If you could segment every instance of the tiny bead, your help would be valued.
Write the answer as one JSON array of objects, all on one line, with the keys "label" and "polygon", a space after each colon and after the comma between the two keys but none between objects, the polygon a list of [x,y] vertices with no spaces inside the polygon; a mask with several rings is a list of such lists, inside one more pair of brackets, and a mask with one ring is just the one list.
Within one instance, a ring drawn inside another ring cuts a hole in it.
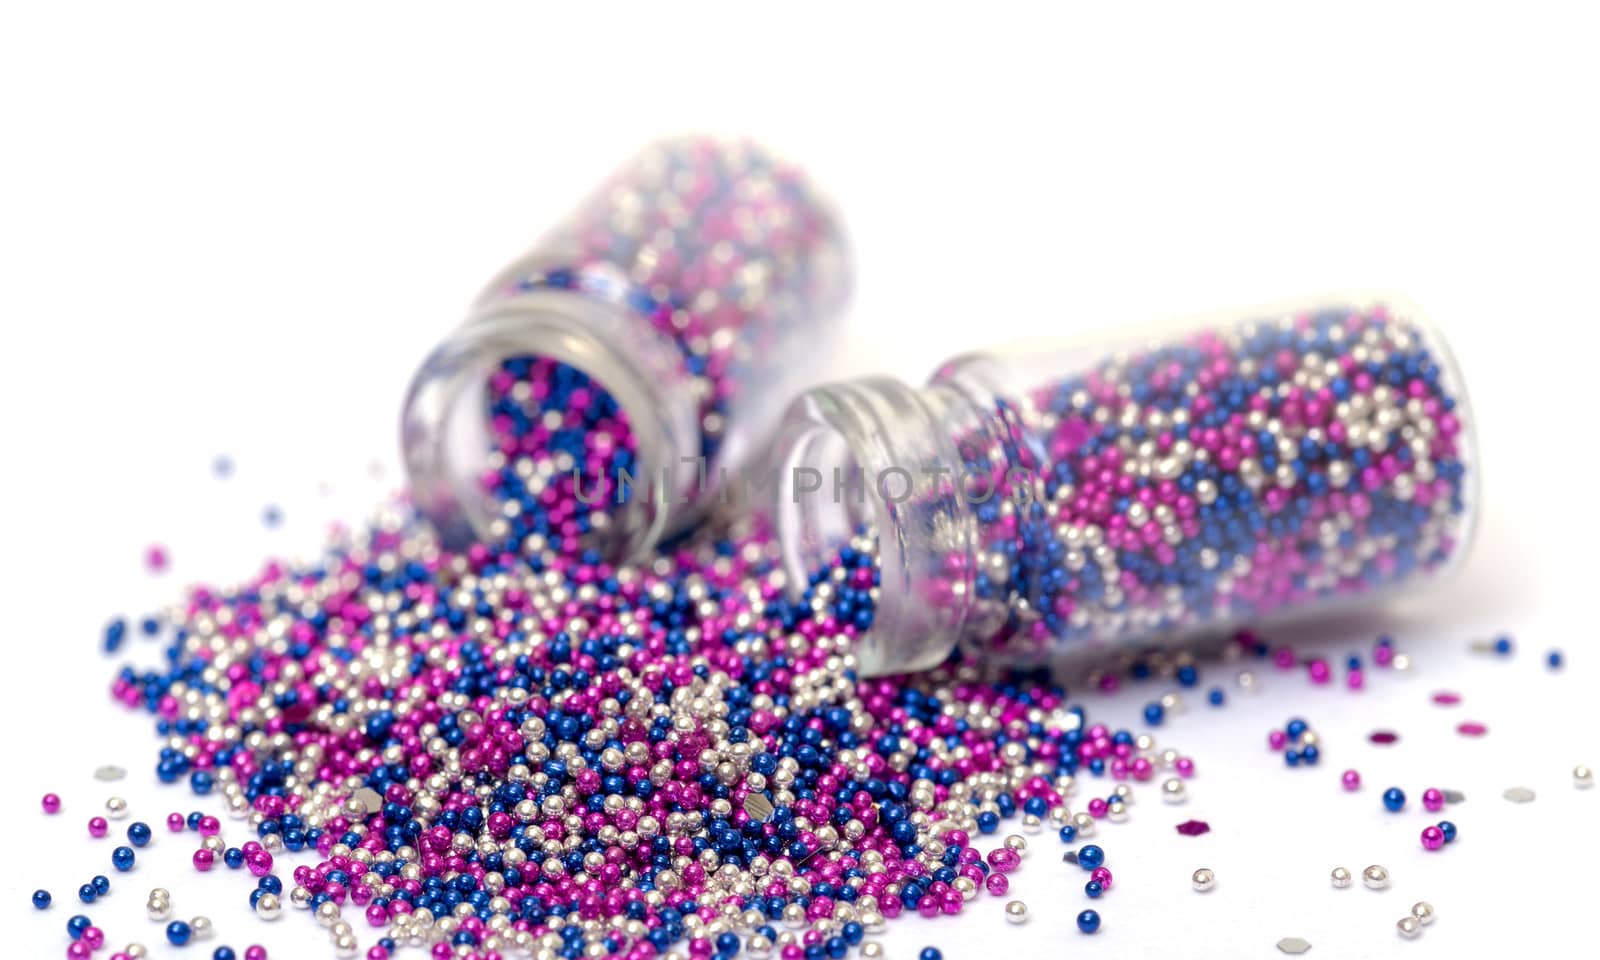
[{"label": "tiny bead", "polygon": [[1383,793],[1382,800],[1384,807],[1391,812],[1398,812],[1404,808],[1406,800],[1404,792],[1399,787],[1390,787]]},{"label": "tiny bead", "polygon": [[59,812],[61,808],[61,801],[59,796],[54,793],[47,793],[42,796],[41,804],[43,811],[47,814],[53,815]]},{"label": "tiny bead", "polygon": [[1101,924],[1100,914],[1093,910],[1085,910],[1077,914],[1076,923],[1080,931],[1086,934],[1092,934],[1098,931]]},{"label": "tiny bead", "polygon": [[167,940],[175,946],[182,946],[189,942],[191,935],[190,925],[181,921],[173,921],[167,926],[165,933]]},{"label": "tiny bead", "polygon": [[1427,788],[1422,795],[1422,802],[1425,809],[1430,812],[1437,812],[1443,808],[1445,804],[1443,792],[1435,788]]},{"label": "tiny bead", "polygon": [[1361,785],[1361,778],[1359,772],[1353,769],[1346,769],[1341,776],[1341,782],[1344,789],[1351,792],[1359,790]]},{"label": "tiny bead", "polygon": [[91,836],[97,838],[101,838],[107,835],[109,829],[109,825],[106,819],[100,816],[94,816],[88,822],[88,830]]},{"label": "tiny bead", "polygon": [[1430,825],[1422,830],[1421,837],[1421,843],[1426,850],[1436,850],[1443,846],[1446,841],[1443,832],[1439,827]]},{"label": "tiny bead", "polygon": [[46,909],[51,905],[52,900],[52,896],[47,890],[39,889],[32,894],[32,903],[34,907],[41,910]]}]

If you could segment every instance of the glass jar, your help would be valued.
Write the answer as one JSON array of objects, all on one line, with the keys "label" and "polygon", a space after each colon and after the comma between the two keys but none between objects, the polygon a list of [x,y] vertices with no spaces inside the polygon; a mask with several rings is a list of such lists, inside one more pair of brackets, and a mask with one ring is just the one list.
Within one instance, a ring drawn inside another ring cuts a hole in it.
[{"label": "glass jar", "polygon": [[968,654],[998,661],[1037,662],[1112,645],[1160,643],[1341,603],[1365,603],[1436,578],[1467,554],[1476,506],[1477,466],[1462,378],[1443,340],[1411,310],[1377,303],[1334,302],[1226,321],[1168,326],[1159,334],[1059,349],[1022,349],[965,355],[943,365],[921,390],[890,378],[868,378],[812,388],[791,406],[776,434],[774,525],[791,582],[812,590],[841,549],[876,552],[878,595],[873,627],[860,638],[860,665],[867,675],[909,671],[936,665],[960,644]]},{"label": "glass jar", "polygon": [[409,386],[402,416],[402,451],[417,509],[435,525],[447,547],[476,541],[574,552],[592,548],[608,559],[632,558],[686,525],[716,496],[722,478],[745,459],[827,352],[851,284],[845,241],[836,216],[801,174],[750,143],[683,137],[647,146],[489,286],[465,321],[423,362]]}]

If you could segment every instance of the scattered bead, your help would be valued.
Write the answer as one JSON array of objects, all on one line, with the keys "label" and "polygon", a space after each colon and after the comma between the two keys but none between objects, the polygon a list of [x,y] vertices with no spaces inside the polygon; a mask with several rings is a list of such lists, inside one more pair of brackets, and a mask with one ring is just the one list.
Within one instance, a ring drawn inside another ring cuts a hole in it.
[{"label": "scattered bead", "polygon": [[41,910],[47,909],[52,904],[52,897],[48,890],[39,889],[34,891],[31,898],[32,903],[35,908]]},{"label": "scattered bead", "polygon": [[97,838],[102,838],[107,835],[110,826],[104,817],[94,816],[88,822],[88,831],[91,836]]},{"label": "scattered bead", "polygon": [[56,793],[47,793],[42,796],[41,805],[43,810],[46,814],[53,815],[59,813],[61,806],[61,799]]},{"label": "scattered bead", "polygon": [[1216,880],[1213,870],[1206,868],[1199,868],[1192,874],[1192,884],[1195,890],[1202,892],[1207,892],[1215,888]]},{"label": "scattered bead", "polygon": [[1585,765],[1579,765],[1573,768],[1573,778],[1575,786],[1580,789],[1587,789],[1593,786],[1595,781],[1595,776],[1593,770],[1589,767]]},{"label": "scattered bead", "polygon": [[181,921],[173,921],[165,928],[165,934],[168,941],[176,946],[183,946],[190,941],[192,933],[189,925]]},{"label": "scattered bead", "polygon": [[1423,901],[1419,901],[1412,906],[1411,915],[1422,925],[1427,925],[1432,923],[1435,916],[1434,908],[1427,902]]},{"label": "scattered bead", "polygon": [[1421,843],[1424,848],[1431,851],[1440,849],[1446,842],[1443,832],[1439,827],[1431,825],[1421,831]]},{"label": "scattered bead", "polygon": [[1095,934],[1101,926],[1101,917],[1097,912],[1091,909],[1086,909],[1077,915],[1076,922],[1078,929],[1084,934]]},{"label": "scattered bead", "polygon": [[1339,889],[1348,888],[1352,883],[1352,876],[1349,870],[1344,867],[1340,866],[1333,869],[1331,875],[1331,881],[1334,888]]},{"label": "scattered bead", "polygon": [[1437,812],[1443,809],[1445,802],[1444,794],[1439,790],[1435,788],[1427,788],[1422,795],[1422,802],[1424,809],[1430,812]]},{"label": "scattered bead", "polygon": [[1455,841],[1457,834],[1457,827],[1453,822],[1447,820],[1438,822],[1437,826],[1447,844]]},{"label": "scattered bead", "polygon": [[1396,925],[1401,936],[1408,938],[1413,938],[1419,935],[1421,925],[1416,917],[1408,915],[1400,919]]},{"label": "scattered bead", "polygon": [[1388,871],[1380,865],[1369,865],[1363,872],[1362,876],[1363,884],[1369,889],[1378,890],[1386,888],[1389,884],[1390,878]]},{"label": "scattered bead", "polygon": [[1385,809],[1391,812],[1399,812],[1404,808],[1406,801],[1405,793],[1398,787],[1391,787],[1386,790],[1382,797],[1382,802]]},{"label": "scattered bead", "polygon": [[1026,921],[1027,917],[1027,910],[1026,905],[1021,901],[1013,900],[1006,903],[1005,908],[1005,914],[1008,923],[1014,924],[1020,924]]},{"label": "scattered bead", "polygon": [[1353,769],[1346,769],[1341,776],[1341,783],[1345,791],[1351,792],[1358,791],[1361,786],[1361,778],[1359,772]]}]

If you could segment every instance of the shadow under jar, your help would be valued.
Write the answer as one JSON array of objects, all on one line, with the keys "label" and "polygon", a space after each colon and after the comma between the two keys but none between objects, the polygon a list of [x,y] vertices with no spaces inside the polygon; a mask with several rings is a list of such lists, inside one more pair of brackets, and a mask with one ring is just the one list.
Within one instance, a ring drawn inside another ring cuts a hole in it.
[{"label": "shadow under jar", "polygon": [[488,287],[465,322],[431,353],[412,378],[401,418],[402,451],[416,507],[450,548],[478,542],[574,555],[591,549],[607,560],[634,558],[687,525],[717,496],[722,477],[744,461],[827,352],[851,286],[849,259],[839,220],[802,174],[751,143],[682,137],[653,143],[627,163]]},{"label": "shadow under jar", "polygon": [[1393,302],[1338,301],[1217,322],[1175,324],[1136,338],[972,354],[946,362],[920,390],[890,378],[868,378],[811,388],[792,405],[778,431],[773,522],[792,585],[815,591],[841,551],[873,554],[878,581],[875,618],[857,646],[860,667],[868,676],[936,666],[960,645],[967,655],[1000,662],[1037,663],[1116,645],[1167,643],[1230,627],[1377,599],[1439,577],[1468,553],[1476,508],[1478,472],[1461,374],[1436,330]]}]

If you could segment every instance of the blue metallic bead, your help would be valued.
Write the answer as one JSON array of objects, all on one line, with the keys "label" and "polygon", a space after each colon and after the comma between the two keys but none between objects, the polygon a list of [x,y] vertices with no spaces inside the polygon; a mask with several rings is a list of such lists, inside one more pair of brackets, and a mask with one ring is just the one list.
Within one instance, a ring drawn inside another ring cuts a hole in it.
[{"label": "blue metallic bead", "polygon": [[258,888],[267,892],[275,894],[281,894],[283,887],[281,879],[275,875],[267,875],[260,878],[258,882]]},{"label": "blue metallic bead", "polygon": [[102,875],[96,875],[91,880],[91,884],[97,896],[108,894],[111,888],[111,884],[108,877]]},{"label": "blue metallic bead", "polygon": [[1104,864],[1105,856],[1103,849],[1097,845],[1090,844],[1082,847],[1077,851],[1078,865],[1087,870],[1091,870]]},{"label": "blue metallic bead", "polygon": [[1307,724],[1303,719],[1295,718],[1289,720],[1285,727],[1285,731],[1290,740],[1296,740],[1307,730]]},{"label": "blue metallic bead", "polygon": [[34,907],[40,910],[48,909],[52,902],[52,896],[47,890],[39,889],[32,894],[32,903]]},{"label": "blue metallic bead", "polygon": [[1313,744],[1304,746],[1300,751],[1301,761],[1307,765],[1316,765],[1320,755],[1318,747]]},{"label": "blue metallic bead", "polygon": [[174,921],[166,927],[165,935],[169,942],[177,946],[182,946],[188,943],[192,934],[189,924],[181,921]]},{"label": "blue metallic bead", "polygon": [[1438,822],[1437,826],[1443,834],[1446,843],[1452,842],[1456,839],[1457,833],[1457,826],[1451,821],[1446,820]]},{"label": "blue metallic bead", "polygon": [[935,947],[930,946],[923,949],[919,955],[919,960],[943,960],[941,951]]},{"label": "blue metallic bead", "polygon": [[1294,748],[1289,748],[1285,750],[1284,759],[1287,766],[1294,767],[1299,765],[1301,758],[1300,751]]},{"label": "blue metallic bead", "polygon": [[147,845],[152,837],[152,831],[149,825],[143,822],[134,822],[127,828],[127,838],[134,847],[141,848]]},{"label": "blue metallic bead", "polygon": [[1144,707],[1143,714],[1146,722],[1152,726],[1160,726],[1164,718],[1164,707],[1158,702],[1153,702],[1148,704]]},{"label": "blue metallic bead", "polygon": [[244,855],[241,848],[227,848],[224,852],[222,859],[225,865],[231,869],[238,869],[244,865]]},{"label": "blue metallic bead", "polygon": [[1213,706],[1222,706],[1225,701],[1225,693],[1221,687],[1214,687],[1208,693],[1208,702]]},{"label": "blue metallic bead", "polygon": [[75,915],[67,921],[66,929],[72,939],[76,940],[81,938],[82,934],[93,923],[88,916],[81,915]]},{"label": "blue metallic bead", "polygon": [[1547,655],[1547,664],[1550,669],[1555,670],[1560,670],[1563,666],[1563,655],[1561,651],[1553,648]]},{"label": "blue metallic bead", "polygon": [[1104,888],[1101,882],[1097,880],[1089,880],[1085,886],[1085,893],[1090,899],[1098,898],[1102,895]]},{"label": "blue metallic bead", "polygon": [[1073,825],[1069,824],[1060,828],[1059,835],[1060,840],[1064,843],[1071,843],[1075,841],[1077,830]]},{"label": "blue metallic bead", "polygon": [[1098,931],[1101,924],[1100,914],[1093,910],[1085,910],[1078,914],[1076,921],[1079,930],[1086,934],[1092,934]]},{"label": "blue metallic bead", "polygon": [[1510,655],[1513,650],[1513,644],[1511,638],[1507,635],[1500,635],[1495,640],[1493,646],[1494,652],[1499,655],[1504,656]]},{"label": "blue metallic bead", "polygon": [[112,852],[112,861],[114,868],[121,872],[126,872],[132,869],[135,864],[135,851],[129,846],[119,846]]},{"label": "blue metallic bead", "polygon": [[979,814],[976,821],[980,833],[987,834],[995,833],[999,826],[1000,819],[997,814],[991,811],[986,811]]},{"label": "blue metallic bead", "polygon": [[213,960],[236,960],[237,954],[231,947],[225,946],[219,946],[213,953]]},{"label": "blue metallic bead", "polygon": [[1391,787],[1384,792],[1382,799],[1384,807],[1391,812],[1398,812],[1404,808],[1406,801],[1405,793],[1399,787]]},{"label": "blue metallic bead", "polygon": [[81,902],[88,904],[93,902],[97,899],[98,895],[92,883],[85,883],[78,890],[78,896]]}]

